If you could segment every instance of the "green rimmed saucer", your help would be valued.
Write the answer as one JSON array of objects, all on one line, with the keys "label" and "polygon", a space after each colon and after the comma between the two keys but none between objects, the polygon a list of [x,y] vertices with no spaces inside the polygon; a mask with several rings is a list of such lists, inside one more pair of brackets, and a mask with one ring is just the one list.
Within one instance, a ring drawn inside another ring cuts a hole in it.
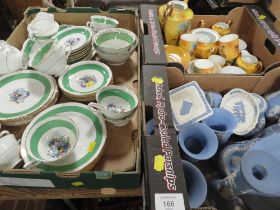
[{"label": "green rimmed saucer", "polygon": [[37,71],[25,70],[5,75],[0,78],[0,92],[1,96],[0,103],[0,123],[3,125],[16,126],[26,124],[26,120],[27,121],[32,119],[33,115],[44,108],[54,100],[54,96],[57,91],[57,86],[53,78],[50,76]]},{"label": "green rimmed saucer", "polygon": [[64,29],[57,33],[53,38],[57,40],[59,44],[67,46],[71,45],[71,53],[73,53],[81,50],[91,44],[92,36],[92,31],[86,27],[84,26],[73,26]]},{"label": "green rimmed saucer", "polygon": [[102,116],[89,110],[89,109],[85,104],[71,102],[69,103],[58,104],[49,108],[41,113],[35,117],[25,130],[22,136],[21,147],[21,154],[25,162],[32,159],[27,154],[25,149],[26,143],[26,139],[31,128],[41,121],[49,117],[56,115],[65,116],[71,118],[76,124],[78,128],[79,132],[79,137],[76,145],[74,149],[71,154],[64,159],[60,160],[50,163],[40,163],[37,167],[38,169],[46,171],[71,172],[77,172],[83,170],[90,170],[97,162],[100,157],[104,148],[105,143],[107,136],[106,126],[104,120]]},{"label": "green rimmed saucer", "polygon": [[58,80],[59,86],[66,96],[74,100],[85,101],[91,101],[95,99],[95,95],[98,90],[107,86],[111,82],[112,78],[112,73],[109,67],[101,62],[95,61],[82,61],[69,66],[68,70],[61,75]]}]

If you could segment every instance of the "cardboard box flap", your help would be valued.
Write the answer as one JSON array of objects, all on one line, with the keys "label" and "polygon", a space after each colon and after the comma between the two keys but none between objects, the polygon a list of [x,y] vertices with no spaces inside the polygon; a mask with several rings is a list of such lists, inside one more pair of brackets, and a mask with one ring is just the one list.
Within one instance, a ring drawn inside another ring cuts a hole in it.
[{"label": "cardboard box flap", "polygon": [[278,0],[271,0],[271,2],[268,8],[269,11],[273,14],[276,19],[278,19],[279,22],[280,20],[280,1]]},{"label": "cardboard box flap", "polygon": [[140,24],[142,43],[142,62],[143,64],[147,64],[166,65],[167,62],[164,48],[163,37],[162,37],[160,25],[159,26],[158,11],[157,13],[158,7],[155,5],[151,5],[143,4],[138,8],[140,8],[139,13],[140,11]]}]

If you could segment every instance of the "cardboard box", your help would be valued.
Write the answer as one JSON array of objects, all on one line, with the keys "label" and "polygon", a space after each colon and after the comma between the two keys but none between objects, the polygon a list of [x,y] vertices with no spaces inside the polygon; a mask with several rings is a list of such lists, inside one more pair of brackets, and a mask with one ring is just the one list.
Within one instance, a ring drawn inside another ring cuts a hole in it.
[{"label": "cardboard box", "polygon": [[247,4],[255,4],[259,3],[259,0],[217,0],[217,1],[221,7],[232,7],[241,6]]},{"label": "cardboard box", "polygon": [[[143,146],[145,173],[146,189],[147,200],[150,205],[148,209],[157,209],[155,210],[165,209],[161,205],[166,200],[158,198],[161,196],[164,197],[170,197],[169,201],[174,201],[175,205],[172,209],[181,210],[190,209],[188,201],[188,196],[184,176],[182,169],[179,151],[179,147],[177,143],[175,130],[173,128],[173,122],[171,112],[169,96],[169,89],[167,75],[164,66],[148,65],[142,65],[142,79],[143,83],[142,88],[143,96],[145,104],[143,107],[143,114],[148,111],[155,123],[154,134],[150,136],[146,134],[143,140]],[[143,130],[145,133],[146,129],[144,124]]]},{"label": "cardboard box", "polygon": [[[252,75],[231,75],[213,74],[209,75],[187,74],[181,69],[167,65],[163,46],[158,46],[164,42],[157,39],[162,37],[159,22],[155,22],[158,7],[152,7],[145,5],[140,5],[140,26],[142,37],[142,68],[143,91],[145,104],[145,112],[148,112],[154,120],[155,128],[155,134],[152,136],[147,136],[143,141],[143,148],[145,168],[145,176],[150,188],[146,189],[149,195],[148,199],[152,209],[156,209],[157,202],[156,198],[156,194],[163,193],[171,193],[164,181],[164,176],[165,170],[161,171],[155,170],[156,156],[164,154],[162,146],[162,137],[160,134],[164,128],[170,137],[169,141],[172,148],[172,158],[174,169],[176,176],[176,183],[179,183],[180,188],[176,189],[179,194],[183,194],[185,201],[188,199],[181,167],[180,158],[173,122],[168,90],[192,81],[197,81],[201,88],[205,90],[218,91],[224,93],[233,88],[241,88],[247,91],[257,93],[262,95],[268,92],[280,89],[280,37],[273,21],[264,10],[257,6],[249,6],[236,8],[230,11],[228,15],[195,15],[192,23],[192,27],[196,27],[202,19],[206,21],[206,27],[211,27],[215,22],[222,21],[233,20],[232,32],[240,34],[240,38],[245,40],[248,45],[248,50],[262,60],[265,68],[264,73]],[[153,55],[154,49],[162,49],[157,55]],[[155,81],[163,82],[163,85],[156,85]],[[265,15],[265,19],[259,17]],[[189,205],[185,203],[185,209]],[[162,115],[165,115],[164,120]]]},{"label": "cardboard box", "polygon": [[[44,172],[40,172],[32,170],[17,169],[4,171],[0,172],[0,185],[18,186],[27,187],[46,187],[61,188],[65,189],[70,188],[83,188],[99,190],[103,188],[126,189],[137,188],[141,183],[141,131],[141,109],[139,107],[130,123],[122,127],[116,127],[106,123],[108,134],[107,141],[104,152],[99,161],[92,171],[72,173]],[[120,13],[118,10],[114,10],[100,13],[99,9],[89,8],[72,8],[63,12],[58,12],[52,9],[51,11],[55,16],[56,21],[61,24],[85,25],[88,20],[90,20],[90,16],[96,14],[106,15],[117,19],[120,23],[120,27],[128,29],[138,34],[138,17],[136,12],[129,10],[124,10]],[[139,55],[140,48],[138,48],[127,63],[121,66],[111,67],[113,75],[113,84],[120,85],[124,85],[133,90],[137,93],[140,99],[140,92],[137,84],[140,72],[140,53]],[[28,9],[23,20],[13,32],[7,41],[11,44],[20,49],[23,43],[28,36],[26,28],[28,24],[40,9]],[[25,127],[9,127],[8,129],[19,138]],[[62,96],[58,102],[65,102],[69,100]]]},{"label": "cardboard box", "polygon": [[[280,35],[278,30],[277,32],[278,20],[273,21],[266,11],[255,5],[236,8],[231,10],[228,15],[195,15],[192,22],[192,28],[196,28],[202,19],[206,21],[206,27],[210,28],[215,22],[222,21],[232,20],[232,33],[237,33],[248,45],[248,50],[262,61],[265,68],[265,72],[271,70],[272,65],[280,61]],[[167,63],[163,55],[165,54],[163,46],[157,46],[162,51],[157,54],[161,54],[160,61],[159,63],[159,56],[153,56],[150,52],[154,49],[150,47],[157,45],[152,37],[152,34],[159,34],[158,37],[163,38],[160,34],[160,26],[158,21],[153,28],[159,30],[152,33],[150,27],[148,27],[148,33],[145,29],[145,24],[147,24],[147,17],[149,13],[157,14],[157,7],[151,8],[141,4],[140,9],[140,21],[144,22],[141,28],[141,34],[146,34],[144,39],[142,41],[142,60],[143,64],[164,65]],[[159,44],[164,43],[160,39],[157,43]],[[275,1],[274,5],[277,6],[278,3]],[[252,77],[247,75],[246,75],[242,77]],[[273,11],[280,11],[275,8]],[[200,77],[205,75],[196,75]],[[157,17],[153,18],[157,20]]]}]

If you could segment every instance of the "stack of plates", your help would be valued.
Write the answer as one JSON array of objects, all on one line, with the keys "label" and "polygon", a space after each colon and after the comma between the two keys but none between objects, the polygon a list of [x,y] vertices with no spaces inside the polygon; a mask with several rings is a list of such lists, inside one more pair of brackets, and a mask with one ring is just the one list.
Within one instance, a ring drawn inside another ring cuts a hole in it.
[{"label": "stack of plates", "polygon": [[36,115],[56,102],[58,95],[58,88],[56,83],[54,79],[50,76],[45,74],[38,71],[28,70],[20,71],[15,73],[11,73],[1,77],[0,80],[0,93],[1,97],[0,102],[0,122],[2,125],[15,126],[26,124],[32,120]]},{"label": "stack of plates", "polygon": [[59,31],[54,37],[59,43],[60,45],[71,46],[67,48],[68,50],[68,54],[70,50],[70,53],[68,59],[68,63],[74,63],[78,61],[85,60],[91,57],[92,53],[92,31],[88,28],[84,26],[73,26],[69,27],[66,27],[66,28]]},{"label": "stack of plates", "polygon": [[100,114],[90,111],[87,105],[82,104],[80,103],[71,102],[54,105],[45,110],[36,116],[26,128],[22,136],[21,147],[21,154],[25,163],[33,159],[27,154],[26,147],[26,143],[29,137],[29,133],[32,127],[36,125],[43,120],[49,117],[57,115],[64,116],[68,117],[75,122],[79,131],[79,137],[73,152],[66,157],[60,160],[54,162],[44,163],[43,162],[37,165],[35,169],[46,171],[70,172],[89,171],[97,163],[100,158],[104,149],[107,136],[107,132],[105,123],[104,119]]}]

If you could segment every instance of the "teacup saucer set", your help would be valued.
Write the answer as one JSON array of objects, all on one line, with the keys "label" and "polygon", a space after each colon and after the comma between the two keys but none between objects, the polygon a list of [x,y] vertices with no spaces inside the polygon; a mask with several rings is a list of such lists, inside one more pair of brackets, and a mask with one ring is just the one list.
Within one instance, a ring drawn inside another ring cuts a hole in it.
[{"label": "teacup saucer set", "polygon": [[[90,170],[98,161],[103,152],[107,136],[106,121],[114,126],[124,126],[130,121],[138,107],[138,98],[134,91],[124,86],[113,85],[113,72],[107,64],[114,65],[121,65],[127,62],[137,46],[137,36],[129,30],[118,28],[118,20],[103,16],[93,16],[86,26],[74,26],[64,25],[60,27],[52,14],[39,12],[27,27],[29,38],[24,42],[21,52],[4,41],[0,41],[0,58],[1,64],[0,75],[0,93],[2,97],[0,105],[0,126],[18,126],[27,125],[19,142],[14,135],[5,130],[0,132],[0,170],[18,168],[20,161],[24,161],[23,168],[48,171],[73,172],[84,170]],[[60,91],[73,102],[55,104]],[[95,53],[106,63],[91,60]],[[78,102],[91,102],[86,105]],[[33,69],[24,70],[28,66]]]},{"label": "teacup saucer set", "polygon": [[[197,82],[193,81],[169,91],[173,118],[174,126],[177,131],[177,137],[182,160],[182,166],[186,177],[186,181],[191,207],[200,207],[205,200],[207,195],[207,182],[211,184],[211,179],[205,177],[197,166],[204,166],[203,162],[211,164],[212,160],[221,173],[226,176],[231,176],[239,170],[240,161],[245,153],[251,149],[258,142],[263,142],[265,153],[259,152],[255,154],[259,159],[268,152],[267,150],[271,145],[265,142],[267,137],[271,135],[278,135],[273,137],[280,139],[280,128],[279,124],[280,110],[280,91],[270,93],[264,96],[248,92],[239,88],[232,89],[224,94],[218,92],[204,91],[200,88]],[[148,134],[152,135],[154,126],[153,121],[147,122],[147,130]],[[253,178],[256,173],[262,173],[262,168],[257,168],[249,175]],[[219,185],[225,184],[225,179]],[[244,165],[244,170],[249,171]],[[272,171],[267,171],[267,173],[272,173]],[[216,186],[220,182],[215,182]],[[240,184],[237,180],[236,185]],[[232,189],[232,185],[228,188]],[[275,165],[276,168],[280,166]]]},{"label": "teacup saucer set", "polygon": [[262,63],[258,58],[251,54],[246,50],[247,46],[246,42],[239,38],[239,35],[231,33],[231,24],[234,22],[230,20],[226,22],[216,22],[211,28],[207,28],[205,20],[201,20],[200,27],[190,30],[193,17],[193,13],[187,3],[179,1],[169,1],[167,4],[163,5],[159,8],[159,18],[161,26],[164,32],[166,44],[165,48],[167,60],[170,64],[174,63],[181,64],[183,70],[190,74],[254,74],[262,72],[263,68]]}]

